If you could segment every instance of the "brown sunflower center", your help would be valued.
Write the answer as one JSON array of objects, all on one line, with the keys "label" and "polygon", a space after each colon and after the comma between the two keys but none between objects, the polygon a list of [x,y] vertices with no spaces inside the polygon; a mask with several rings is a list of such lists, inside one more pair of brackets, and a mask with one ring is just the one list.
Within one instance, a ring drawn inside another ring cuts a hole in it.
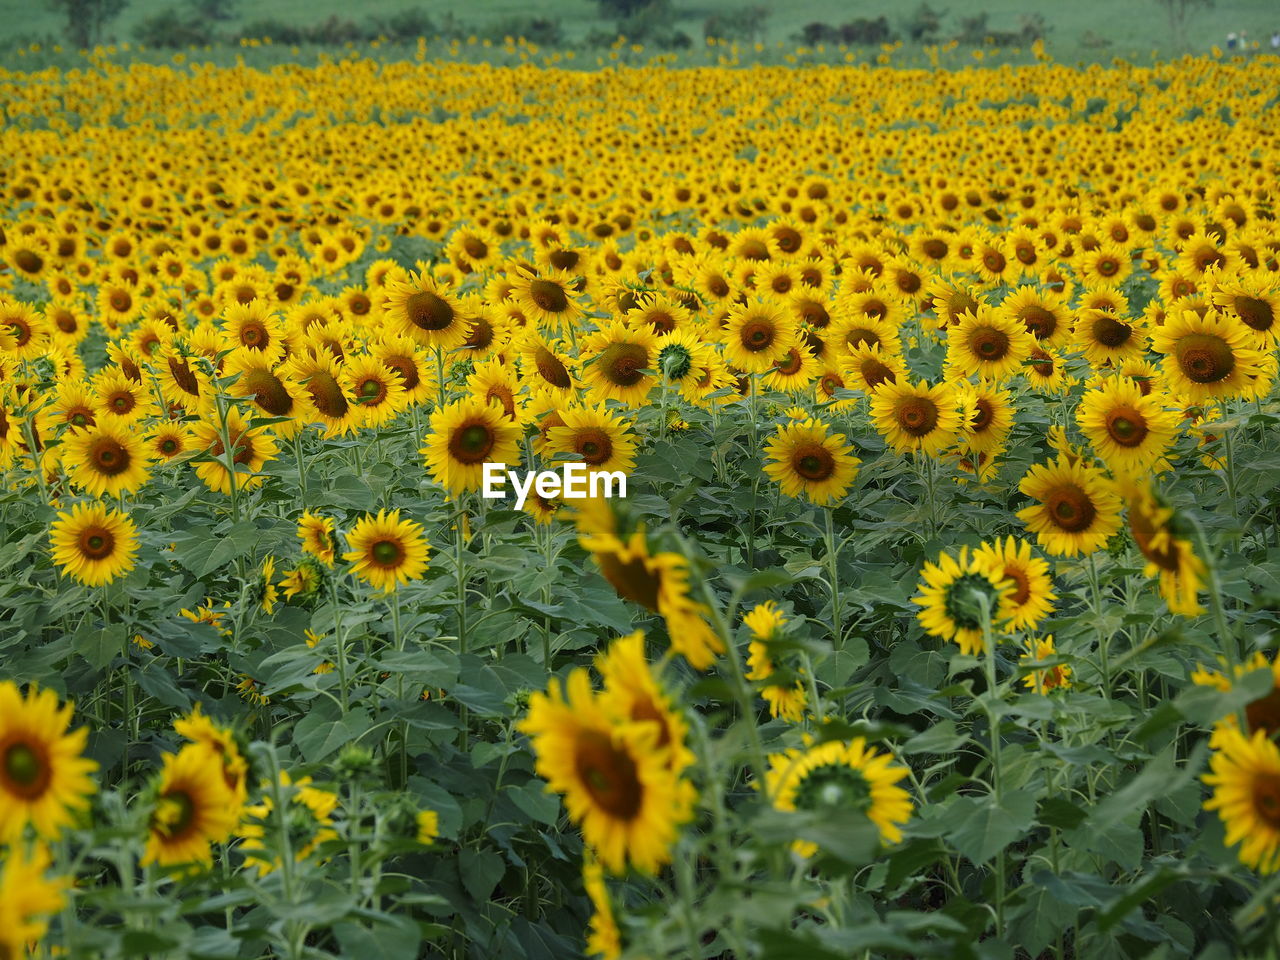
[{"label": "brown sunflower center", "polygon": [[539,309],[552,313],[562,313],[569,307],[569,300],[563,288],[557,283],[542,279],[537,279],[530,282],[529,287],[529,296]]},{"label": "brown sunflower center", "polygon": [[740,247],[739,254],[743,259],[755,261],[766,261],[770,259],[769,251],[766,243],[760,240],[755,239],[751,239],[744,242]]},{"label": "brown sunflower center", "polygon": [[118,442],[110,438],[101,438],[92,445],[89,451],[89,459],[96,471],[104,475],[111,476],[117,475],[128,469],[130,462],[129,452]]},{"label": "brown sunflower center", "polygon": [[1245,708],[1247,725],[1251,733],[1260,730],[1266,730],[1270,735],[1280,730],[1280,688],[1273,687],[1271,691],[1266,695],[1249,703]]},{"label": "brown sunflower center", "polygon": [[1106,314],[1100,314],[1092,323],[1091,331],[1094,340],[1106,347],[1119,347],[1126,343],[1132,334],[1132,326]]},{"label": "brown sunflower center", "polygon": [[1274,309],[1268,301],[1262,299],[1244,296],[1236,296],[1233,302],[1233,308],[1244,324],[1255,330],[1264,332],[1270,330],[1275,322]]},{"label": "brown sunflower center", "polygon": [[878,346],[882,344],[881,338],[877,332],[866,328],[854,328],[848,334],[846,338],[847,343],[851,349],[856,349],[863,346]]},{"label": "brown sunflower center", "polygon": [[1052,522],[1061,529],[1069,533],[1075,533],[1087,529],[1093,522],[1097,513],[1096,508],[1086,492],[1074,484],[1066,484],[1051,491],[1045,501]]},{"label": "brown sunflower center", "polygon": [[324,416],[333,420],[341,420],[348,413],[349,405],[341,387],[333,376],[325,371],[316,371],[308,380],[306,385],[315,407]]},{"label": "brown sunflower center", "polygon": [[1010,347],[1009,336],[1003,331],[990,327],[983,327],[975,330],[969,337],[969,347],[975,357],[985,362],[991,362],[1001,360],[1008,354]]},{"label": "brown sunflower center", "polygon": [[793,470],[806,480],[813,482],[820,482],[832,476],[836,467],[835,459],[825,447],[816,443],[804,443],[793,452],[791,459]]},{"label": "brown sunflower center", "polygon": [[1254,813],[1273,830],[1280,829],[1280,774],[1268,773],[1260,773],[1254,776],[1252,788]]},{"label": "brown sunflower center", "polygon": [[181,839],[194,830],[197,824],[197,807],[191,795],[184,789],[175,789],[164,794],[158,802],[156,818],[154,824],[155,831],[167,840],[173,841]]},{"label": "brown sunflower center", "polygon": [[26,800],[33,800],[43,795],[50,783],[52,775],[44,748],[39,744],[18,741],[10,744],[3,750],[3,779],[6,790]]},{"label": "brown sunflower center", "polygon": [[860,362],[859,373],[869,389],[874,389],[884,383],[896,383],[896,375],[890,367],[873,357],[867,357]]},{"label": "brown sunflower center", "polygon": [[411,391],[419,385],[420,379],[418,368],[411,358],[402,356],[382,357],[383,364],[399,376],[406,391]]},{"label": "brown sunflower center", "polygon": [[17,252],[14,257],[14,263],[17,268],[23,272],[32,274],[37,273],[43,268],[44,262],[42,258],[33,251],[24,249]]},{"label": "brown sunflower center", "polygon": [[982,432],[990,426],[994,418],[994,408],[991,402],[986,397],[981,397],[976,401],[970,423],[974,432]]},{"label": "brown sunflower center", "polygon": [[643,379],[644,375],[641,371],[647,368],[649,361],[648,351],[641,344],[627,343],[613,343],[600,354],[596,362],[604,377],[610,382],[618,386],[627,387],[635,385]]},{"label": "brown sunflower center", "polygon": [[658,595],[661,584],[661,578],[650,571],[641,557],[623,561],[615,553],[607,552],[596,555],[602,574],[614,588],[620,597],[636,603],[651,611],[658,611]]},{"label": "brown sunflower center", "polygon": [[463,248],[469,258],[476,260],[481,260],[488,256],[489,252],[489,245],[477,237],[467,237],[463,244]]},{"label": "brown sunflower center", "polygon": [[934,238],[930,238],[921,245],[921,249],[927,258],[934,260],[942,260],[947,256],[948,250],[947,244],[942,240]]},{"label": "brown sunflower center", "polygon": [[596,805],[612,818],[631,821],[638,814],[643,798],[643,786],[640,782],[634,760],[626,750],[619,748],[608,734],[598,731],[590,731],[580,734],[575,753],[575,771]]},{"label": "brown sunflower center", "polygon": [[1007,261],[1003,254],[994,250],[988,250],[983,255],[983,262],[989,271],[996,274],[1001,273],[1007,265]]},{"label": "brown sunflower center", "polygon": [[450,454],[456,460],[464,464],[482,463],[495,444],[495,438],[488,424],[472,422],[454,430],[449,443]]},{"label": "brown sunflower center", "polygon": [[936,405],[931,399],[924,397],[906,397],[899,401],[895,409],[895,417],[901,430],[914,437],[924,437],[934,430],[938,422],[938,410]]},{"label": "brown sunflower center", "polygon": [[783,358],[775,363],[774,367],[777,372],[783,375],[793,375],[799,372],[803,365],[802,357],[799,351],[792,347]]},{"label": "brown sunflower center", "polygon": [[424,331],[437,331],[446,329],[453,323],[456,314],[451,304],[443,298],[429,291],[419,291],[412,294],[406,299],[405,306],[406,315],[410,323]]},{"label": "brown sunflower center", "polygon": [[597,465],[607,462],[612,455],[613,449],[612,440],[605,431],[597,429],[587,429],[579,432],[576,438],[575,446],[577,451],[588,464]]},{"label": "brown sunflower center", "polygon": [[268,370],[250,370],[245,373],[241,382],[242,389],[252,394],[257,404],[266,412],[272,416],[288,416],[292,409],[293,399],[282,381]]},{"label": "brown sunflower center", "polygon": [[542,378],[555,387],[562,389],[567,389],[572,386],[572,380],[566,366],[556,357],[552,351],[543,346],[539,345],[535,352],[535,365]]},{"label": "brown sunflower center", "polygon": [[1057,319],[1052,312],[1038,305],[1030,305],[1022,310],[1019,315],[1029,333],[1037,339],[1042,340],[1051,337],[1056,330],[1058,323]]},{"label": "brown sunflower center", "polygon": [[1191,381],[1202,384],[1219,382],[1229,376],[1235,367],[1236,359],[1230,345],[1220,337],[1211,334],[1195,333],[1180,338],[1175,345],[1175,356],[1182,373]]},{"label": "brown sunflower center", "polygon": [[1004,578],[1014,583],[1014,590],[1010,599],[1014,606],[1021,606],[1030,598],[1031,588],[1026,572],[1019,567],[1005,565],[1003,572]]},{"label": "brown sunflower center", "polygon": [[1109,411],[1106,417],[1106,428],[1109,435],[1116,444],[1125,447],[1138,447],[1150,432],[1142,413],[1126,406]]},{"label": "brown sunflower center", "polygon": [[79,550],[84,557],[93,560],[100,560],[111,555],[115,546],[115,536],[108,530],[95,526],[87,528],[81,532],[78,541]]}]

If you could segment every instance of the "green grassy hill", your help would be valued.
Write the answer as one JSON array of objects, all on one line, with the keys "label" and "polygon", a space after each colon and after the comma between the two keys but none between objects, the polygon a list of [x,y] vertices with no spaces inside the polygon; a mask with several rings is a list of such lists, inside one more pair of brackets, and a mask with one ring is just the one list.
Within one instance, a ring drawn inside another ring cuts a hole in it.
[{"label": "green grassy hill", "polygon": [[[961,17],[987,12],[992,30],[1017,30],[1022,16],[1041,12],[1051,29],[1047,41],[1050,54],[1061,60],[1149,57],[1154,49],[1162,56],[1180,52],[1173,47],[1164,10],[1156,0],[1073,0],[1068,4],[1039,0],[966,0],[962,3],[935,0],[934,7],[949,11],[943,25],[944,36],[956,30]],[[568,38],[578,40],[594,30],[609,30],[611,22],[601,17],[595,0],[481,0],[464,6],[451,0],[389,0],[239,0],[235,18],[222,26],[229,30],[267,17],[301,25],[316,23],[332,15],[361,21],[416,6],[441,19],[451,12],[463,23],[484,27],[512,17],[542,16],[559,19]],[[885,16],[899,33],[903,17],[914,8],[919,0],[788,0],[769,4],[771,9],[766,36],[770,45],[790,41],[805,23],[816,21],[838,24],[854,18]],[[1191,52],[1207,52],[1214,43],[1224,46],[1227,32],[1245,30],[1267,50],[1270,33],[1280,29],[1280,3],[1275,0],[1219,0],[1214,8],[1196,13],[1189,31]],[[39,0],[0,0],[0,37],[58,36],[61,29],[61,17]],[[676,11],[675,26],[701,42],[706,17],[747,5],[741,0],[673,0]],[[180,0],[133,0],[108,30],[115,40],[130,40],[138,22],[168,6],[184,6]]]}]

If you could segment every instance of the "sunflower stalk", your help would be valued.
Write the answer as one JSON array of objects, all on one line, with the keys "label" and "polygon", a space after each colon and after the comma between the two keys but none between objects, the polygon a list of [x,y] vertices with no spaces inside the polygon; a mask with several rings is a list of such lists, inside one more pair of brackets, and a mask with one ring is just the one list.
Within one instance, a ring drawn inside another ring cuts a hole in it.
[{"label": "sunflower stalk", "polygon": [[[997,711],[994,704],[998,689],[996,659],[996,646],[992,628],[991,599],[985,591],[977,590],[975,594],[980,611],[984,650],[984,664],[987,682],[987,689],[984,703],[991,743],[992,785],[991,794],[996,808],[1001,808],[1003,797],[1003,777],[1000,721],[1003,714]],[[997,939],[1004,936],[1004,907],[1006,880],[1006,866],[1004,848],[996,853],[996,884],[994,902],[996,933]]]},{"label": "sunflower stalk", "polygon": [[827,565],[832,607],[832,639],[835,650],[840,651],[843,646],[843,618],[838,566],[839,558],[839,545],[835,535],[833,516],[835,507],[822,507],[824,519],[825,558]]}]

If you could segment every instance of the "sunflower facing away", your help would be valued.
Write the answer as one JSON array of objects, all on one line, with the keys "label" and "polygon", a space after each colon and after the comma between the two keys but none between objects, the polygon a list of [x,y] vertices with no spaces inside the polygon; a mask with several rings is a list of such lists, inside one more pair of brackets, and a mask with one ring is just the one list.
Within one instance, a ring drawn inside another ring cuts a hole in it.
[{"label": "sunflower facing away", "polygon": [[[747,679],[760,684],[761,695],[769,707],[771,716],[796,723],[802,721],[807,702],[807,694],[803,681],[798,679],[788,683],[779,682],[778,672],[770,647],[781,635],[787,620],[774,602],[767,601],[757,605],[742,618],[752,638],[748,647]],[[766,683],[771,678],[775,680],[771,683]]]},{"label": "sunflower facing away", "polygon": [[1160,500],[1149,482],[1127,478],[1122,489],[1128,505],[1128,517],[1130,533],[1146,561],[1145,576],[1158,578],[1160,592],[1171,612],[1182,616],[1195,617],[1204,611],[1196,596],[1203,583],[1206,568],[1178,521],[1176,512]]},{"label": "sunflower facing away", "polygon": [[996,558],[990,553],[973,552],[962,546],[956,556],[944,551],[936,563],[927,562],[921,572],[920,593],[912,599],[921,608],[916,617],[926,632],[941,639],[956,642],[964,654],[977,656],[985,650],[982,597],[985,597],[991,632],[995,634],[1012,617],[1015,580],[1005,575]]},{"label": "sunflower facing away", "polygon": [[53,559],[64,572],[86,586],[101,586],[133,570],[138,544],[135,525],[127,514],[100,503],[78,503],[68,512],[60,512],[51,527],[50,536]]},{"label": "sunflower facing away", "polygon": [[407,519],[401,520],[399,510],[388,512],[382,510],[375,516],[367,515],[358,521],[346,535],[349,550],[342,557],[352,563],[352,570],[358,577],[377,589],[389,594],[411,580],[419,578],[428,566],[429,545],[422,533],[421,525]]},{"label": "sunflower facing away", "polygon": [[60,705],[53,691],[30,685],[24,697],[12,681],[0,682],[0,842],[12,844],[18,841],[29,823],[39,838],[52,842],[87,808],[96,786],[90,775],[97,769],[97,763],[82,756],[89,733],[85,726],[69,732],[73,709],[70,704]]},{"label": "sunflower facing away", "polygon": [[802,422],[780,425],[765,447],[766,461],[763,471],[778,484],[783,494],[793,497],[806,496],[815,503],[824,505],[843,498],[854,479],[861,461],[852,454],[853,449],[843,434],[831,433],[827,425],[818,419],[808,419]]}]

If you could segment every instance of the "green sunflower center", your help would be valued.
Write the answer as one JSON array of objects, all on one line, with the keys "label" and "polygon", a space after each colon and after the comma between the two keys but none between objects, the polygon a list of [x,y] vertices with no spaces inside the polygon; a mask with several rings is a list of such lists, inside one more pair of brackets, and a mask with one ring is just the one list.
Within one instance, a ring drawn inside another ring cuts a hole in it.
[{"label": "green sunflower center", "polygon": [[983,621],[983,610],[982,597],[986,598],[989,611],[995,609],[997,598],[997,591],[986,577],[975,573],[966,573],[957,578],[947,587],[944,604],[947,615],[958,627],[970,630],[980,629]]},{"label": "green sunflower center", "polygon": [[830,763],[815,768],[807,773],[797,787],[794,803],[797,809],[810,811],[828,809],[853,809],[864,813],[870,809],[873,803],[870,784],[861,771],[842,763]]},{"label": "green sunflower center", "polygon": [[403,556],[403,551],[398,543],[383,540],[374,544],[370,551],[372,558],[379,566],[388,567],[396,565]]}]

